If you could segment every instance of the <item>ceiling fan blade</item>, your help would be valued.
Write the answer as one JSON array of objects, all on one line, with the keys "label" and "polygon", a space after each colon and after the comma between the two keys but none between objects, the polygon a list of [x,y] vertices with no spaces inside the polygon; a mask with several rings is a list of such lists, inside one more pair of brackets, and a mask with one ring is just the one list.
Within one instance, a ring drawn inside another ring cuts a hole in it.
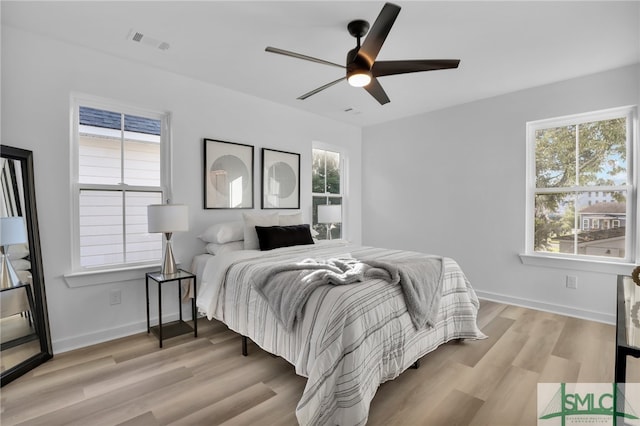
[{"label": "ceiling fan blade", "polygon": [[336,84],[344,80],[346,80],[346,76],[338,79],[322,86],[302,95],[296,99],[302,100],[306,99],[311,96]]},{"label": "ceiling fan blade", "polygon": [[314,62],[337,67],[344,69],[346,66],[335,63],[316,58],[309,56],[289,51],[269,46],[264,50],[267,52],[274,53],[296,58]]},{"label": "ceiling fan blade", "polygon": [[399,6],[391,3],[385,3],[381,11],[366,37],[361,47],[358,52],[359,55],[364,57],[370,64],[374,63],[377,56],[401,9]]},{"label": "ceiling fan blade", "polygon": [[390,102],[389,98],[377,79],[373,77],[370,83],[363,88],[368,92],[382,105]]},{"label": "ceiling fan blade", "polygon": [[374,63],[371,70],[372,74],[377,77],[384,76],[407,73],[457,68],[460,62],[458,59],[434,59],[432,60],[408,60],[386,61],[378,61]]}]

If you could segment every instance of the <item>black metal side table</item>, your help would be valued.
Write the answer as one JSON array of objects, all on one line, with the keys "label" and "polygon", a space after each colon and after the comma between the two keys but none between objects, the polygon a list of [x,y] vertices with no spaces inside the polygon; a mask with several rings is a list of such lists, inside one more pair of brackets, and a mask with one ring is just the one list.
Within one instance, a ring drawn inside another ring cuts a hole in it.
[{"label": "black metal side table", "polygon": [[618,275],[617,286],[617,314],[616,337],[616,348],[615,379],[616,383],[622,383],[626,382],[626,360],[627,356],[640,357],[640,287],[635,284],[629,276]]},{"label": "black metal side table", "polygon": [[[159,272],[149,273],[146,274],[146,293],[147,315],[147,333],[151,332],[159,338],[159,347],[163,348],[163,339],[165,339],[192,332],[193,331],[195,337],[197,337],[197,310],[196,303],[197,291],[196,278],[195,274],[179,269],[175,274],[163,274]],[[165,324],[162,321],[162,284],[170,282],[178,282],[179,319]],[[183,320],[182,311],[182,288],[181,281],[187,279],[193,279],[193,285],[192,312],[193,323],[193,327]],[[158,325],[151,327],[150,320],[149,279],[155,281],[158,285]]]}]

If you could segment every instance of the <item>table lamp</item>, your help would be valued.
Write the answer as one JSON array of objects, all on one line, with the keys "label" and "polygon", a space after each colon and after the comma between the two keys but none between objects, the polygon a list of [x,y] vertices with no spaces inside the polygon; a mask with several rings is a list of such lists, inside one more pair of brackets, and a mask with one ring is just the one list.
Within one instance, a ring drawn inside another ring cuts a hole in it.
[{"label": "table lamp", "polygon": [[0,218],[0,252],[2,257],[0,267],[0,287],[4,289],[14,287],[20,284],[18,277],[9,259],[8,252],[9,246],[17,244],[23,244],[27,242],[27,235],[23,217],[16,216],[14,217],[4,217]]},{"label": "table lamp", "polygon": [[331,239],[331,235],[330,231],[334,228],[334,223],[341,223],[342,206],[338,204],[334,205],[318,205],[318,223],[327,224],[327,239]]},{"label": "table lamp", "polygon": [[164,233],[166,241],[162,264],[161,274],[173,274],[177,272],[176,262],[172,251],[171,242],[172,232],[188,231],[188,207],[185,205],[171,204],[158,204],[154,205],[148,205],[148,233]]}]

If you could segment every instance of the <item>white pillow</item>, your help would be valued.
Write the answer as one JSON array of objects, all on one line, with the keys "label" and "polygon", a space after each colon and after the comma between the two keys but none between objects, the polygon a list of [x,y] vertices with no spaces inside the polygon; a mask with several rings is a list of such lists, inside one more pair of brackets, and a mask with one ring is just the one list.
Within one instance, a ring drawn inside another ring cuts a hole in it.
[{"label": "white pillow", "polygon": [[303,224],[302,219],[302,214],[303,213],[300,212],[293,214],[279,214],[279,226],[287,226],[298,225]]},{"label": "white pillow", "polygon": [[229,242],[224,244],[210,243],[206,245],[206,249],[209,254],[215,255],[219,255],[230,252],[242,250],[244,249],[244,241],[235,241]]},{"label": "white pillow", "polygon": [[259,249],[259,242],[255,226],[279,226],[279,216],[277,212],[274,213],[267,214],[261,213],[243,213],[244,223],[244,249]]},{"label": "white pillow", "polygon": [[13,244],[15,245],[10,245],[8,249],[8,255],[10,259],[22,259],[26,257],[30,254],[29,249],[27,244]]},{"label": "white pillow", "polygon": [[212,225],[205,232],[198,237],[208,243],[224,244],[229,242],[240,241],[244,238],[244,225],[242,221],[234,221],[230,222],[224,222]]}]

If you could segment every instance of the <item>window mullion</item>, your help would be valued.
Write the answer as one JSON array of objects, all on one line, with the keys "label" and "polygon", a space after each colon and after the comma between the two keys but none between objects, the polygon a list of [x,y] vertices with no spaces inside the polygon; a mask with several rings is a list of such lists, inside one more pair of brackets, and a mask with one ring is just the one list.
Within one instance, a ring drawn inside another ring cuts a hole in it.
[{"label": "window mullion", "polygon": [[579,233],[578,224],[579,221],[578,216],[578,192],[573,193],[574,215],[574,228],[573,232],[574,240],[574,255],[578,255],[578,237]]},{"label": "window mullion", "polygon": [[553,193],[568,192],[585,192],[596,191],[613,192],[617,192],[628,191],[629,187],[626,185],[610,186],[605,185],[601,186],[587,186],[565,187],[534,188],[534,192],[537,194]]},{"label": "window mullion", "polygon": [[127,210],[126,205],[126,189],[122,189],[122,233],[123,237],[122,240],[123,260],[126,265],[127,261],[127,253],[126,246],[127,242],[126,221],[126,214]]},{"label": "window mullion", "polygon": [[121,127],[120,138],[120,154],[121,152],[120,159],[120,175],[121,173],[120,185],[125,183],[124,175],[125,165],[125,148],[124,144],[125,134],[125,114],[121,112],[121,118],[120,123]]},{"label": "window mullion", "polygon": [[[328,193],[327,184],[327,152],[325,149],[323,152],[324,177],[324,192],[325,194]],[[325,201],[328,202],[328,200]]]},{"label": "window mullion", "polygon": [[120,138],[120,153],[121,151],[120,160],[120,171],[121,177],[120,182],[122,194],[122,244],[123,262],[127,264],[127,253],[126,246],[127,242],[126,221],[126,206],[125,161],[125,114],[121,112],[121,118],[120,123],[121,127]]},{"label": "window mullion", "polygon": [[580,168],[579,159],[579,128],[580,130],[579,124],[576,124],[575,129],[575,179],[574,183],[577,187],[578,186],[580,185],[579,176],[579,166]]}]

